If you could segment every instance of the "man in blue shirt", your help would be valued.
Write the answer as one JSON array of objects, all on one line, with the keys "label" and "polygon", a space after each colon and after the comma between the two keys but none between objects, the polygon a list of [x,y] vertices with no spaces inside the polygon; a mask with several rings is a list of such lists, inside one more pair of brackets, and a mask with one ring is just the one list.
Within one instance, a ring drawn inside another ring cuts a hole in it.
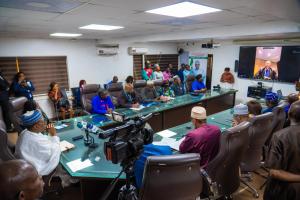
[{"label": "man in blue shirt", "polygon": [[110,97],[108,96],[108,92],[106,90],[102,89],[100,89],[97,96],[93,97],[92,102],[92,113],[97,114],[108,114],[112,113],[112,112],[115,108]]},{"label": "man in blue shirt", "polygon": [[135,161],[134,166],[134,173],[136,182],[136,186],[139,188],[141,187],[143,178],[144,166],[148,156],[170,155],[172,155],[172,152],[170,147],[168,146],[162,146],[150,144],[146,145],[144,145],[144,149],[142,154],[141,155],[138,160]]},{"label": "man in blue shirt", "polygon": [[204,83],[203,82],[202,76],[203,75],[199,74],[195,77],[196,79],[192,84],[192,92],[201,93],[206,91],[206,87]]}]

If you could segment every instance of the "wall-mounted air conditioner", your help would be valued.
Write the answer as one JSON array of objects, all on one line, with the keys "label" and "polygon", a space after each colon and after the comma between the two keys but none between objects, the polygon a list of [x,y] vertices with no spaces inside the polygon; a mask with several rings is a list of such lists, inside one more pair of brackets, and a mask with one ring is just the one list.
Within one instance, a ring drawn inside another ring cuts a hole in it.
[{"label": "wall-mounted air conditioner", "polygon": [[147,48],[132,47],[129,47],[128,50],[128,54],[131,55],[140,55],[147,54],[148,50]]},{"label": "wall-mounted air conditioner", "polygon": [[110,47],[100,47],[98,48],[97,49],[97,54],[101,56],[102,55],[117,55],[118,53],[118,48]]}]

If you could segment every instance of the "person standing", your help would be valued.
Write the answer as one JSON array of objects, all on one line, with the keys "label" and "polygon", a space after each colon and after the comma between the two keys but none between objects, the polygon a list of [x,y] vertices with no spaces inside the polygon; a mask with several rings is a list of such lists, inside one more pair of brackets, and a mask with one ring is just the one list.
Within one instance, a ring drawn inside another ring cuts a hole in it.
[{"label": "person standing", "polygon": [[167,67],[165,71],[163,73],[163,80],[167,80],[167,81],[172,78],[171,69],[172,68]]},{"label": "person standing", "polygon": [[288,113],[291,125],[274,133],[268,151],[267,157],[265,162],[267,166],[270,170],[264,194],[264,200],[300,200],[300,152],[299,154],[300,146],[300,101],[295,101],[291,106]]},{"label": "person standing", "polygon": [[153,80],[153,70],[151,69],[151,65],[149,61],[147,61],[145,65],[145,67],[142,71],[142,79],[147,81],[149,80]]},{"label": "person standing", "polygon": [[153,80],[163,80],[163,74],[160,70],[160,67],[157,63],[155,66],[155,72],[153,74],[153,78],[154,76]]},{"label": "person standing", "polygon": [[8,82],[2,74],[0,71],[0,105],[2,109],[2,112],[7,131],[8,132],[12,132],[13,130],[11,123],[11,114],[9,102],[9,84]]},{"label": "person standing", "polygon": [[32,82],[28,80],[26,80],[26,77],[24,73],[22,72],[18,72],[15,76],[11,86],[11,90],[16,97],[20,97],[23,96],[27,98],[28,100],[32,100],[33,99],[33,95],[32,93],[35,89],[35,88]]}]

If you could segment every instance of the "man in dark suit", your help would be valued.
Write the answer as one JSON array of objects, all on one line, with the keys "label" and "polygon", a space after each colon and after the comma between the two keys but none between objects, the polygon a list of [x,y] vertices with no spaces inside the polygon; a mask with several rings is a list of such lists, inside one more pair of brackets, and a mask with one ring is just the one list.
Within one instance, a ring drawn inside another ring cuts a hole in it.
[{"label": "man in dark suit", "polygon": [[0,73],[0,105],[2,109],[2,112],[5,124],[8,132],[10,132],[12,131],[11,120],[10,108],[9,101],[9,85],[8,81],[4,78],[1,72]]},{"label": "man in dark suit", "polygon": [[266,61],[265,64],[265,66],[263,67],[256,73],[255,78],[267,80],[273,80],[277,79],[277,75],[275,71],[271,68],[271,63],[272,65],[271,61]]}]

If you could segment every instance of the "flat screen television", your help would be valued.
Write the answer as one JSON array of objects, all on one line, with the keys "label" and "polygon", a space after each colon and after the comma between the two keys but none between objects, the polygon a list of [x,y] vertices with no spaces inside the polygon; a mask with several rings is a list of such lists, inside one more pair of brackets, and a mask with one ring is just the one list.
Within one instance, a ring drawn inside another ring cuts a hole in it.
[{"label": "flat screen television", "polygon": [[299,80],[300,76],[300,46],[241,46],[240,49],[239,60],[238,77],[243,78],[247,78],[260,80],[273,81],[287,82],[294,83]]}]

